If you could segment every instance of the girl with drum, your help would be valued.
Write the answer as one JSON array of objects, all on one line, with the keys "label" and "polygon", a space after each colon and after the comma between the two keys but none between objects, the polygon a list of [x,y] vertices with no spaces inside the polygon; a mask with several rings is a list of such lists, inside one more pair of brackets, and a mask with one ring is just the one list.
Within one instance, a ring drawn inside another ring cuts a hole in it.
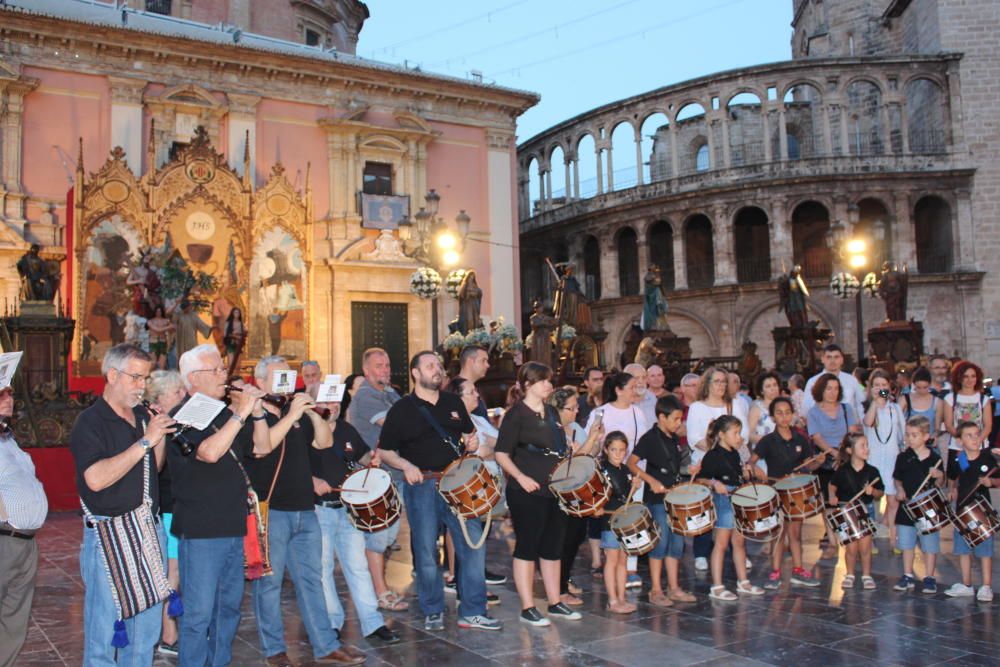
[{"label": "girl with drum", "polygon": [[[598,456],[604,432],[601,422],[595,423],[588,434],[575,420],[579,407],[579,391],[573,386],[564,386],[554,391],[548,400],[549,405],[555,408],[568,448],[572,449],[574,455]],[[560,572],[560,598],[563,603],[574,606],[582,605],[584,601],[577,596],[582,592],[570,579],[571,569],[580,546],[587,537],[587,526],[588,518],[572,516],[567,516]]]},{"label": "girl with drum", "polygon": [[595,516],[601,516],[601,545],[605,554],[604,580],[609,600],[607,609],[613,613],[626,614],[634,612],[637,608],[635,604],[628,602],[625,598],[627,574],[627,557],[617,538],[610,528],[609,515],[625,504],[642,483],[641,478],[633,477],[625,463],[628,450],[628,441],[624,433],[614,430],[605,438],[604,445],[605,460],[601,466],[612,487],[612,491],[609,501]]},{"label": "girl with drum", "polygon": [[578,620],[583,617],[560,601],[559,581],[567,514],[563,512],[548,485],[550,475],[567,446],[554,410],[544,402],[553,391],[551,380],[552,372],[547,365],[528,361],[519,368],[515,388],[518,399],[510,408],[501,422],[494,455],[507,477],[506,495],[516,538],[513,556],[513,576],[522,607],[521,622],[540,627],[551,625],[549,619],[541,614],[535,606],[533,593],[535,562],[539,561],[550,616],[570,620]]},{"label": "girl with drum", "polygon": [[[841,442],[838,453],[838,467],[830,482],[829,489],[830,506],[838,506],[838,500],[845,502],[860,501],[866,510],[869,518],[874,515],[874,500],[883,497],[885,487],[877,469],[868,463],[869,449],[867,438],[863,434],[848,433]],[[842,588],[846,590],[853,588],[855,580],[854,573],[857,561],[860,557],[862,569],[862,585],[865,590],[874,590],[877,586],[871,575],[872,551],[872,534],[867,535],[845,546],[845,564],[847,573],[842,581]]]},{"label": "girl with drum", "polygon": [[883,369],[876,369],[870,374],[868,383],[869,405],[862,421],[866,438],[869,444],[870,452],[869,463],[877,468],[883,481],[889,482],[886,486],[886,509],[882,518],[889,531],[890,542],[895,545],[896,539],[895,519],[899,506],[895,496],[895,485],[891,483],[897,457],[904,442],[904,433],[905,429],[903,411],[893,400],[891,389],[891,376]]},{"label": "girl with drum", "polygon": [[[823,463],[819,459],[807,464],[816,452],[812,444],[803,434],[792,427],[795,418],[795,414],[791,399],[786,397],[777,397],[769,404],[769,411],[776,427],[774,432],[764,437],[757,444],[750,462],[763,469],[760,463],[765,463],[772,477],[783,478],[798,470],[805,472],[815,470]],[[787,534],[793,565],[791,584],[812,587],[820,586],[820,582],[803,566],[801,537],[803,518],[790,518],[786,515],[784,523],[785,531],[773,547],[771,556],[772,570],[764,587],[773,590],[779,588],[782,580],[781,566],[785,549],[785,537]]]},{"label": "girl with drum", "polygon": [[758,475],[759,469],[742,465],[739,450],[743,442],[741,421],[732,415],[722,415],[710,423],[706,438],[711,447],[699,464],[691,467],[696,470],[696,478],[707,480],[713,491],[713,500],[717,515],[714,534],[715,543],[711,555],[711,569],[713,584],[708,597],[729,602],[739,598],[723,585],[723,572],[725,554],[731,540],[733,562],[738,578],[736,590],[740,593],[752,595],[763,595],[765,590],[751,584],[747,576],[745,538],[735,530],[734,514],[729,494],[744,483],[745,479]]}]

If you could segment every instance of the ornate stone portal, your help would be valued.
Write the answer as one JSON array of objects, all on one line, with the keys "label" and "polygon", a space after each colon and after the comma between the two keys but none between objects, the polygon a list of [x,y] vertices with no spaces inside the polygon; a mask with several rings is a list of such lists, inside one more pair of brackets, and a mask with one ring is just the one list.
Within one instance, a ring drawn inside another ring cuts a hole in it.
[{"label": "ornate stone portal", "polygon": [[[73,313],[79,324],[73,347],[74,377],[98,376],[104,350],[125,340],[125,325],[132,303],[126,282],[131,268],[138,264],[142,252],[152,249],[179,255],[191,268],[213,276],[218,286],[212,293],[197,294],[199,301],[208,305],[200,316],[208,323],[221,324],[235,306],[242,309],[250,335],[245,354],[246,363],[275,352],[300,361],[308,357],[309,310],[305,307],[311,296],[311,197],[308,174],[304,193],[296,191],[286,177],[281,163],[275,164],[264,187],[254,190],[248,153],[244,154],[243,176],[239,175],[213,147],[205,129],[199,126],[190,144],[180,149],[172,161],[156,169],[155,142],[150,141],[147,151],[150,170],[137,180],[127,165],[125,151],[118,146],[99,170],[85,177],[81,142],[74,195],[73,255]],[[162,295],[167,310],[175,306],[180,295]]]}]

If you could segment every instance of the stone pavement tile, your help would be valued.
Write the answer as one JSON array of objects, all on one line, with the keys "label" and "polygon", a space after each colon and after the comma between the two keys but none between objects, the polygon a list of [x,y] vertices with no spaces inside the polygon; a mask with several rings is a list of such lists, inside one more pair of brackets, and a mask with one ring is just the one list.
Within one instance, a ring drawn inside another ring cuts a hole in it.
[{"label": "stone pavement tile", "polygon": [[721,651],[742,656],[771,665],[794,667],[857,667],[861,661],[858,655],[852,654],[813,644],[765,634],[742,642],[726,645]]},{"label": "stone pavement tile", "polygon": [[550,649],[545,649],[500,655],[494,658],[497,663],[510,667],[625,667],[626,663],[609,660],[585,652],[575,647],[564,645],[557,645]]},{"label": "stone pavement tile", "polygon": [[966,654],[938,664],[959,667],[996,667],[997,663],[997,656],[986,656],[975,654]]},{"label": "stone pavement tile", "polygon": [[718,648],[728,644],[744,641],[764,633],[755,627],[748,614],[742,613],[729,616],[719,621],[707,621],[704,617],[678,612],[639,620],[632,624],[643,629],[706,646]]},{"label": "stone pavement tile", "polygon": [[924,640],[917,639],[914,634],[901,627],[897,633],[887,630],[875,634],[854,637],[829,645],[830,648],[859,655],[881,664],[888,663],[900,663],[908,665],[929,665],[956,658],[969,652],[967,649],[949,647],[932,639]]},{"label": "stone pavement tile", "polygon": [[461,665],[465,667],[480,667],[493,666],[497,664],[488,658],[438,638],[431,638],[424,641],[395,645],[368,652],[368,665],[389,665],[401,667],[440,667],[444,665]]},{"label": "stone pavement tile", "polygon": [[688,665],[723,657],[725,653],[696,643],[679,639],[648,631],[641,631],[633,633],[576,645],[580,651],[627,665],[644,665],[665,664]]},{"label": "stone pavement tile", "polygon": [[698,667],[767,667],[768,663],[761,662],[746,657],[731,655],[730,654],[704,662],[692,663]]}]

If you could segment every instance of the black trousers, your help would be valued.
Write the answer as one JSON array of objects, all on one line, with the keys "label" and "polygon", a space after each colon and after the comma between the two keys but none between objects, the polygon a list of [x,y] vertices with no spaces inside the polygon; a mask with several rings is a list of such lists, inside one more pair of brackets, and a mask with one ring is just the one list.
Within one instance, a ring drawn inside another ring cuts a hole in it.
[{"label": "black trousers", "polygon": [[561,562],[560,579],[560,594],[568,594],[568,584],[571,574],[571,570],[580,546],[587,537],[587,525],[588,519],[569,516],[567,518]]}]

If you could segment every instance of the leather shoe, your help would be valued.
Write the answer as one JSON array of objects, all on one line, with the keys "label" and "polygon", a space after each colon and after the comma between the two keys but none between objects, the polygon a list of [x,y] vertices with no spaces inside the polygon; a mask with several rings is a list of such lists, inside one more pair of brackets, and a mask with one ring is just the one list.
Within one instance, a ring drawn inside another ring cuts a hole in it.
[{"label": "leather shoe", "polygon": [[379,641],[385,644],[394,644],[400,642],[401,640],[398,634],[384,625],[366,636],[366,639],[370,641]]},{"label": "leather shoe", "polygon": [[269,667],[295,667],[295,663],[289,658],[285,652],[283,652],[266,658],[266,662]]},{"label": "leather shoe", "polygon": [[342,648],[332,652],[325,656],[314,659],[316,664],[321,664],[338,665],[347,667],[351,666],[360,665],[365,662],[365,657],[360,655],[352,655],[347,652]]}]

